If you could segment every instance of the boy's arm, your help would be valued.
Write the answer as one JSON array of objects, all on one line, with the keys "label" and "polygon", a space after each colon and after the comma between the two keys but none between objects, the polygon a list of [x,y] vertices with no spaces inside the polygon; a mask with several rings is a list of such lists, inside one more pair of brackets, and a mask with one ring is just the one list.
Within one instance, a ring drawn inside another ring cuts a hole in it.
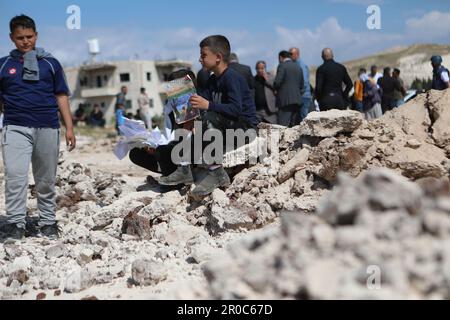
[{"label": "boy's arm", "polygon": [[227,84],[228,90],[227,94],[229,102],[227,103],[215,103],[207,100],[199,95],[195,95],[191,96],[190,101],[193,107],[198,109],[215,111],[221,113],[227,114],[231,116],[236,117],[240,115],[242,111],[242,102],[243,98],[240,92],[240,85],[238,81],[228,81]]},{"label": "boy's arm", "polygon": [[64,124],[66,128],[66,135],[65,133],[67,147],[68,145],[69,147],[69,152],[73,150],[76,146],[76,138],[74,134],[73,129],[72,116],[70,111],[69,98],[66,94],[58,94],[60,95],[56,95],[59,108],[61,114],[63,119]]}]

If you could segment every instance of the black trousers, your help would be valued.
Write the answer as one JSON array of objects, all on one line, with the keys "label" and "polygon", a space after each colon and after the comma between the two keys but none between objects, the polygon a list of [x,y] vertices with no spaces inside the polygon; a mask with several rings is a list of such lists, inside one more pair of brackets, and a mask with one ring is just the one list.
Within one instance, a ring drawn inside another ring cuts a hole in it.
[{"label": "black trousers", "polygon": [[292,127],[298,124],[297,121],[299,118],[299,114],[301,109],[301,105],[299,104],[294,104],[285,106],[279,108],[278,113],[278,124],[284,126],[288,127]]},{"label": "black trousers", "polygon": [[396,106],[396,101],[395,99],[384,96],[382,98],[381,108],[382,106],[382,112],[383,114],[387,112],[388,111],[393,110]]},{"label": "black trousers", "polygon": [[319,102],[321,111],[325,111],[333,109],[338,109],[342,110],[346,109],[347,105],[347,104],[342,96],[342,94],[338,93],[327,93],[321,98]]},{"label": "black trousers", "polygon": [[173,163],[171,157],[171,153],[173,148],[176,143],[171,142],[167,145],[158,146],[153,156],[143,149],[137,148],[132,149],[129,154],[130,160],[135,164],[146,169],[156,173],[160,173],[164,176],[169,175],[176,170],[177,166]]}]

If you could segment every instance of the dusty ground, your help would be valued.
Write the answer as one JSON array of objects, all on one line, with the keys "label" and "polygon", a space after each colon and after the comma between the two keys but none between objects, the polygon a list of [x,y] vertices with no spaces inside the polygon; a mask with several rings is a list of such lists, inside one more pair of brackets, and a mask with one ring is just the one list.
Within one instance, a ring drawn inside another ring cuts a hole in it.
[{"label": "dusty ground", "polygon": [[[188,257],[184,252],[185,243],[181,243],[177,246],[170,247],[163,242],[158,240],[149,240],[135,241],[136,239],[128,239],[122,242],[123,246],[119,250],[122,256],[128,255],[129,260],[145,257],[153,258],[158,251],[162,251],[164,255],[164,265],[168,273],[166,280],[153,286],[129,286],[129,277],[123,276],[104,284],[95,284],[79,292],[69,293],[64,291],[64,279],[67,273],[62,272],[60,289],[51,289],[44,290],[31,286],[19,295],[10,295],[8,290],[5,291],[5,283],[0,283],[0,291],[4,296],[0,298],[27,299],[35,300],[38,294],[45,293],[45,299],[81,299],[91,297],[95,297],[99,299],[201,299],[208,298],[207,291],[207,283],[199,264],[186,261]],[[115,144],[115,139],[106,138],[106,134],[96,132],[95,137],[77,135],[77,147],[73,152],[64,154],[65,163],[78,163],[100,173],[111,173],[123,182],[123,191],[120,197],[129,196],[144,196],[152,199],[161,195],[152,191],[136,192],[136,189],[144,184],[147,175],[159,176],[133,164],[128,157],[122,160],[118,160],[112,151]],[[235,230],[210,238],[206,232],[201,232],[202,236],[209,237],[212,245],[208,247],[208,255],[220,254],[228,244],[245,237],[249,234],[258,234],[262,230],[247,231],[243,232]],[[64,239],[57,241],[48,241],[36,238],[26,238],[28,239],[17,244],[23,249],[38,248],[44,250],[64,242]],[[4,213],[4,199],[3,162],[0,166],[2,185],[0,192],[0,212]],[[36,209],[36,198],[28,199],[28,209],[34,213]],[[4,263],[5,256],[3,251],[7,244],[3,243],[0,246],[0,268]],[[58,270],[65,269],[60,265],[61,261],[49,261],[44,265],[55,266]],[[34,184],[32,174],[30,169],[29,180],[30,185]],[[279,223],[275,221],[268,229],[277,227]],[[131,269],[130,265],[124,264],[120,267]],[[60,210],[56,219],[61,220]],[[61,151],[67,148],[62,143]],[[127,275],[131,275],[128,269]],[[62,173],[60,168],[58,174]]]}]

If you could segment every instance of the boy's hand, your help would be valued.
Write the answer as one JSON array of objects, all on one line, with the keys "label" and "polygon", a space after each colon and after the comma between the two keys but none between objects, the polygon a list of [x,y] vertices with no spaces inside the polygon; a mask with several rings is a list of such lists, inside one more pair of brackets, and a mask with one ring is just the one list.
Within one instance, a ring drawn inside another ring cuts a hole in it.
[{"label": "boy's hand", "polygon": [[190,96],[190,102],[193,107],[194,108],[202,110],[208,110],[209,108],[209,101],[199,95],[195,95],[197,94]]},{"label": "boy's hand", "polygon": [[66,145],[67,145],[69,149],[67,150],[70,152],[75,149],[76,145],[76,138],[74,134],[73,130],[66,130],[66,135],[65,133],[66,139]]}]

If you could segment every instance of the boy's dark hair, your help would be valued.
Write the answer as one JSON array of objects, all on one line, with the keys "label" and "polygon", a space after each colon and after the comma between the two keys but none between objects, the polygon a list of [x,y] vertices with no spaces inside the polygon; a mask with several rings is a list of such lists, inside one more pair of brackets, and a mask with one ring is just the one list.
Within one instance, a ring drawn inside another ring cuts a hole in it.
[{"label": "boy's dark hair", "polygon": [[141,93],[143,93],[147,90],[143,87],[141,87],[140,90]]},{"label": "boy's dark hair", "polygon": [[291,57],[291,55],[288,51],[284,50],[283,50],[279,53],[279,57],[284,58],[282,59],[289,58]]},{"label": "boy's dark hair", "polygon": [[191,78],[195,86],[196,87],[197,87],[197,83],[195,74],[190,70],[188,69],[181,69],[171,73],[168,77],[168,81],[170,81],[181,78],[185,77],[187,74]]},{"label": "boy's dark hair", "polygon": [[400,73],[400,69],[396,68],[394,68],[393,72],[399,75],[400,75],[401,71]]},{"label": "boy's dark hair", "polygon": [[22,14],[23,15],[16,16],[11,19],[10,24],[10,32],[13,33],[17,28],[21,27],[25,29],[33,29],[34,32],[36,32],[36,27],[35,23],[33,19],[27,16]]},{"label": "boy's dark hair", "polygon": [[226,37],[221,35],[213,35],[207,37],[200,42],[200,48],[208,47],[212,52],[216,54],[220,53],[223,57],[224,63],[228,63],[230,59],[231,49],[230,43]]}]

